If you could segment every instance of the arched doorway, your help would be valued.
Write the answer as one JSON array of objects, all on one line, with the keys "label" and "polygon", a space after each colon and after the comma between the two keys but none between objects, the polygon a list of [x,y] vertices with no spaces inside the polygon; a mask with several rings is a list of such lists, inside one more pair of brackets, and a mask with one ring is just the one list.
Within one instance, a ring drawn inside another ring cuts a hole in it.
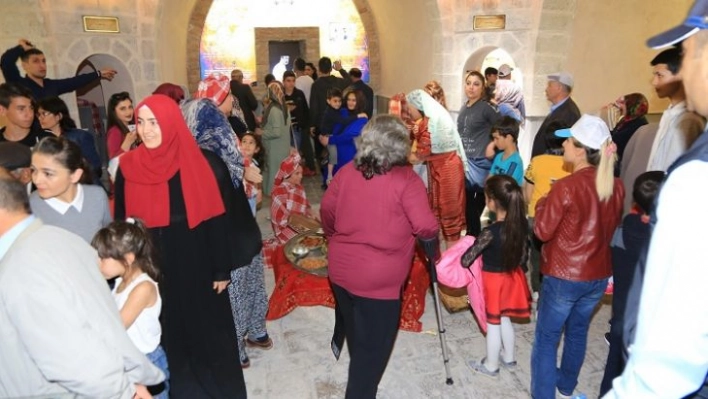
[{"label": "arched doorway", "polygon": [[106,68],[111,68],[117,71],[116,76],[110,81],[103,79],[76,91],[77,105],[80,123],[83,128],[92,131],[95,135],[99,153],[105,166],[107,162],[107,155],[105,138],[106,126],[106,105],[112,94],[125,91],[135,97],[132,77],[124,63],[115,57],[107,54],[94,54],[81,61],[77,68],[77,74],[93,72]]},{"label": "arched doorway", "polygon": [[[365,30],[368,38],[366,44],[368,49],[370,62],[369,63],[370,85],[375,89],[379,88],[381,78],[378,35],[375,21],[367,0],[351,0],[358,13]],[[197,35],[188,35],[186,48],[187,72],[188,86],[190,91],[195,91],[201,78],[201,71],[200,67],[201,63],[200,55],[201,41],[201,34]],[[214,0],[200,0],[195,2],[189,20],[189,27],[190,31],[194,31],[203,32],[206,19]],[[263,2],[252,1],[252,3],[260,6]],[[328,29],[333,27],[328,25]]]}]

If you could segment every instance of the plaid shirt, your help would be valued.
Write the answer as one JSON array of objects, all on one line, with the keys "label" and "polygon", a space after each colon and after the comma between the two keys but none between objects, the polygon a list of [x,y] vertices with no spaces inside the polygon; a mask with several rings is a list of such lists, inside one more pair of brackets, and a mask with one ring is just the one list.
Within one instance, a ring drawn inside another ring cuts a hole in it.
[{"label": "plaid shirt", "polygon": [[271,194],[271,222],[274,233],[280,244],[284,244],[298,233],[288,226],[288,219],[291,213],[306,215],[310,208],[304,188],[300,185],[295,185],[285,181],[274,188]]}]

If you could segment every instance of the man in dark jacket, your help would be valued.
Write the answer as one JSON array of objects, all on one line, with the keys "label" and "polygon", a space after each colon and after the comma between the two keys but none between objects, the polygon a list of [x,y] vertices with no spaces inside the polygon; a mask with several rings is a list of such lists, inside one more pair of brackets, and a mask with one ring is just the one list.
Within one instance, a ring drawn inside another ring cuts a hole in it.
[{"label": "man in dark jacket", "polygon": [[373,89],[362,80],[362,73],[360,69],[356,68],[351,68],[349,73],[352,83],[350,87],[362,92],[366,100],[366,106],[364,110],[370,120],[373,114],[374,102],[374,94]]},{"label": "man in dark jacket", "polygon": [[548,131],[548,127],[554,122],[559,122],[564,125],[571,126],[580,118],[581,114],[579,109],[570,96],[573,88],[574,83],[572,75],[566,72],[561,72],[556,74],[548,75],[548,83],[545,91],[547,99],[552,103],[549,115],[545,118],[536,135],[533,142],[532,153],[532,157],[546,153],[545,136],[555,134],[551,131]]},{"label": "man in dark jacket", "polygon": [[[95,72],[91,72],[64,79],[46,79],[47,70],[45,54],[25,39],[19,39],[19,45],[9,49],[0,58],[0,68],[7,83],[18,83],[31,90],[33,98],[38,101],[48,97],[53,97],[74,91],[93,82],[101,79],[112,80],[117,72],[109,68],[105,68]],[[19,58],[26,73],[25,77],[22,77],[16,63]]]},{"label": "man in dark jacket", "polygon": [[255,97],[250,86],[243,83],[243,72],[238,69],[234,69],[231,73],[231,83],[230,81],[231,93],[238,99],[240,107],[243,111],[245,121],[249,131],[255,132],[256,127],[256,121],[254,112],[258,107],[258,102]]},{"label": "man in dark jacket", "polygon": [[[310,104],[310,117],[309,121],[310,129],[310,134],[314,137],[316,137],[324,112],[327,107],[327,92],[332,88],[336,87],[343,90],[352,83],[347,71],[342,68],[339,61],[334,62],[334,69],[340,72],[343,78],[339,78],[331,75],[333,67],[331,59],[327,57],[322,57],[318,62],[319,77],[313,84],[311,89]],[[315,153],[318,158],[321,158],[323,148],[319,140],[315,139]]]}]

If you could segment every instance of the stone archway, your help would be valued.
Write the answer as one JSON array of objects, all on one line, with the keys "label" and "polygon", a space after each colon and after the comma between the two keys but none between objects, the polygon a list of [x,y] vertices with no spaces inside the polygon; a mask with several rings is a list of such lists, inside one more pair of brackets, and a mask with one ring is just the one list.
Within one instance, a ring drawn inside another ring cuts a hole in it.
[{"label": "stone archway", "polygon": [[[207,15],[214,0],[199,0],[195,4],[191,14],[188,26],[188,31],[186,47],[187,72],[188,86],[190,91],[195,91],[200,80],[199,60],[201,33],[203,30]],[[376,27],[375,21],[367,0],[352,0],[358,12],[367,34],[368,49],[369,53],[370,84],[376,91],[380,86],[380,79],[381,75],[379,55],[379,48],[378,33]],[[198,32],[198,34],[193,34],[193,32]]]}]

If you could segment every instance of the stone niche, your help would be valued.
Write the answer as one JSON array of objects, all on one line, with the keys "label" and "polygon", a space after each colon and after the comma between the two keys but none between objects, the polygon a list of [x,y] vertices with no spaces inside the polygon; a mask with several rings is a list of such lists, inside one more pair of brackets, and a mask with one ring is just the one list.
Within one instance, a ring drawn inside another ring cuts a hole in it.
[{"label": "stone niche", "polygon": [[[318,60],[320,56],[320,33],[318,27],[295,27],[293,28],[255,28],[256,69],[256,77],[259,82],[254,91],[257,94],[265,94],[265,88],[262,81],[263,77],[270,72],[270,64],[269,43],[280,41],[295,41],[300,42],[302,57],[307,60]],[[290,60],[290,67],[292,67],[294,60]],[[277,80],[282,80],[282,77],[276,77]]]}]

